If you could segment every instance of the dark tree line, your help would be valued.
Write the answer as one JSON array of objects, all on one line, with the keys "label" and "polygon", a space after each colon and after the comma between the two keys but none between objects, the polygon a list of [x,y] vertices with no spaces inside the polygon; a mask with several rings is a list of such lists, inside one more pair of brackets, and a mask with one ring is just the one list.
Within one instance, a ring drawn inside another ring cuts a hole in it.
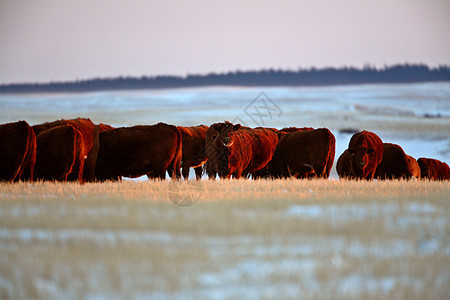
[{"label": "dark tree line", "polygon": [[212,73],[204,75],[172,76],[99,78],[69,82],[60,82],[0,85],[0,93],[47,92],[82,92],[106,90],[149,89],[212,86],[312,86],[381,83],[406,83],[450,81],[450,66],[443,66],[432,68],[422,64],[403,64],[401,65],[387,66],[383,68],[376,68],[368,66],[361,69],[352,67],[312,69],[300,69],[296,71],[270,69],[257,71],[240,71],[224,73]]}]

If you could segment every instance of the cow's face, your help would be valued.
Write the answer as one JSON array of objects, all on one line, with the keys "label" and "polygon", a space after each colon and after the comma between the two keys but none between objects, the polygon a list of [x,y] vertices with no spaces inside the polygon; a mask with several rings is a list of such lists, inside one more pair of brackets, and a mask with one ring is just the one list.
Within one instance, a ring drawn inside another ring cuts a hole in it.
[{"label": "cow's face", "polygon": [[235,131],[239,129],[241,125],[239,124],[233,125],[232,123],[226,122],[225,123],[215,124],[213,126],[217,133],[217,135],[213,135],[213,139],[220,143],[221,144],[226,147],[231,147],[233,144],[232,137]]},{"label": "cow's face", "polygon": [[353,149],[348,147],[348,151],[351,156],[351,160],[357,168],[361,169],[365,169],[369,162],[371,157],[375,152],[376,151],[372,148],[358,147]]}]

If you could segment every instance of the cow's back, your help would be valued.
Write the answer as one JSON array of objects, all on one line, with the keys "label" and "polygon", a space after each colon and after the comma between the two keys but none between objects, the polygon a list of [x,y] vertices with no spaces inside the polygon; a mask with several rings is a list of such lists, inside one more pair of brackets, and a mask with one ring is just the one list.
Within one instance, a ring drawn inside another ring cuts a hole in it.
[{"label": "cow's back", "polygon": [[101,123],[100,122],[97,126],[99,134],[100,133],[104,131],[115,129],[113,126],[107,124]]}]

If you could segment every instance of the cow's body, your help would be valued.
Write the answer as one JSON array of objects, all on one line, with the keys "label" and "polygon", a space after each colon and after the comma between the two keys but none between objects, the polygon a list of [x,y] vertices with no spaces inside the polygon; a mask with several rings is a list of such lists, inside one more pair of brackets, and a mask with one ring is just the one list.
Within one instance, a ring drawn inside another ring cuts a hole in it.
[{"label": "cow's body", "polygon": [[42,132],[37,135],[37,149],[35,175],[35,179],[40,180],[55,180],[59,181],[76,180],[83,181],[83,171],[84,161],[86,156],[83,136],[81,132],[72,126],[68,125],[64,125],[51,128]]},{"label": "cow's body", "polygon": [[181,165],[182,169],[182,174],[185,179],[188,179],[189,174],[189,170],[191,167],[194,168],[197,179],[200,179],[202,175],[202,165],[207,161],[207,157],[205,149],[205,145],[206,133],[209,127],[204,125],[200,125],[198,126],[187,127],[177,126],[182,136],[182,161]]},{"label": "cow's body", "polygon": [[180,166],[182,155],[182,139],[181,134],[175,126],[169,125],[162,123],[149,126],[144,126],[124,127],[106,131],[100,133],[100,148],[97,161],[96,176],[98,180],[116,180],[123,176],[134,178],[146,175],[150,178],[157,178],[164,179],[166,170],[170,169],[176,178],[180,178]]},{"label": "cow's body", "polygon": [[421,173],[421,178],[432,180],[450,180],[450,169],[448,165],[444,162],[440,161],[436,159],[426,158],[420,158],[417,160],[420,167]]},{"label": "cow's body", "polygon": [[242,176],[246,176],[265,167],[272,157],[274,151],[278,140],[276,133],[272,130],[267,128],[257,128],[253,129],[246,127],[242,127],[240,124],[234,125],[226,121],[225,123],[216,123],[211,125],[206,134],[206,149],[208,161],[206,169],[210,179],[214,179],[217,173],[222,178],[229,178],[232,176],[239,179]]},{"label": "cow's body", "polygon": [[74,166],[73,176],[71,173],[68,178],[70,180],[76,180],[78,177],[78,170],[83,168],[83,181],[93,181],[95,177],[95,170],[99,146],[99,128],[91,120],[87,119],[78,118],[76,119],[64,120],[64,119],[42,124],[32,126],[36,134],[37,135],[46,130],[59,126],[69,125],[77,129],[81,133],[83,141],[84,147],[83,151],[86,155],[83,165],[78,165],[78,161]]},{"label": "cow's body", "polygon": [[377,167],[382,162],[384,148],[383,147],[383,142],[374,132],[364,131],[354,134],[350,140],[348,149],[349,173],[357,179],[362,179],[371,180],[374,178]]},{"label": "cow's body", "polygon": [[297,178],[309,178],[313,177],[328,178],[333,164],[335,153],[335,137],[329,130],[324,128],[314,130],[310,129],[287,132],[281,136],[271,161],[268,165],[268,171],[269,175],[278,178],[294,177]]},{"label": "cow's body", "polygon": [[409,179],[413,176],[407,156],[404,151],[399,145],[390,143],[383,143],[383,157],[381,162],[378,166],[375,175],[376,178],[381,179]]},{"label": "cow's body", "polygon": [[23,121],[19,121],[17,122],[9,123],[0,125],[0,181],[12,181],[21,179],[26,180],[32,180],[36,161],[36,136],[34,132],[27,122]]}]

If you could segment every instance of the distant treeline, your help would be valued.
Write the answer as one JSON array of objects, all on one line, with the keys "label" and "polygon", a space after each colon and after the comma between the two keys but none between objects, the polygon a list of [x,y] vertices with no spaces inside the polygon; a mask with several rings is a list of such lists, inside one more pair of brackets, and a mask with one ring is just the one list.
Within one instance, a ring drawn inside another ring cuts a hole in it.
[{"label": "distant treeline", "polygon": [[401,65],[387,66],[383,68],[378,68],[367,66],[363,68],[344,67],[340,68],[322,68],[300,69],[296,71],[271,69],[256,71],[239,71],[224,73],[212,73],[204,75],[172,76],[99,78],[69,82],[61,82],[0,85],[0,93],[54,92],[82,92],[108,90],[149,89],[212,86],[309,86],[334,85],[389,83],[408,83],[450,81],[450,66],[440,66],[434,69],[422,64],[403,64]]}]

